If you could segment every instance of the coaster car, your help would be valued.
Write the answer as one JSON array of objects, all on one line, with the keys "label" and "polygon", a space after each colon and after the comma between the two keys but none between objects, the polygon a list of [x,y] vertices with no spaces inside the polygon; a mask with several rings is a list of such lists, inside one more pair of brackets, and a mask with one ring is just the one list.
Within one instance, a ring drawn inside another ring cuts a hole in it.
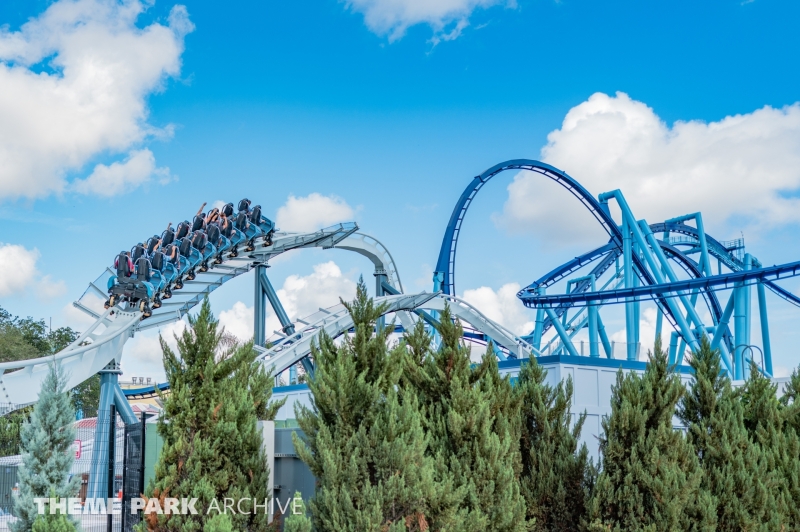
[{"label": "coaster car", "polygon": [[234,226],[236,230],[244,235],[244,238],[247,242],[246,251],[250,252],[255,249],[255,239],[263,234],[261,228],[254,223],[251,223],[250,218],[250,213],[246,211],[240,211],[235,219]]},{"label": "coaster car", "polygon": [[157,273],[161,280],[156,287],[156,301],[154,301],[154,308],[159,308],[161,305],[161,299],[168,299],[172,297],[171,284],[177,277],[177,271],[175,267],[162,252],[158,251],[153,253],[151,260],[152,274],[155,278]]},{"label": "coaster car", "polygon": [[204,231],[198,230],[192,234],[192,247],[198,250],[201,255],[200,272],[206,272],[209,268],[208,261],[213,257],[216,252],[216,248],[209,240],[207,235]]},{"label": "coaster car", "polygon": [[179,279],[181,288],[183,284],[182,281],[184,272],[186,272],[186,280],[195,280],[195,274],[194,269],[201,262],[203,257],[199,250],[198,250],[192,246],[192,240],[187,236],[177,242],[181,261]]},{"label": "coaster car", "polygon": [[138,307],[143,314],[143,319],[152,316],[151,303],[157,293],[151,281],[152,276],[149,260],[145,257],[141,257],[136,261],[134,271],[131,271],[131,261],[129,256],[123,252],[118,255],[116,263],[116,274],[108,280],[109,297],[104,306],[109,308],[119,303],[127,301],[131,307]]},{"label": "coaster car", "polygon": [[275,223],[262,215],[260,205],[257,206],[253,207],[250,213],[250,222],[259,227],[263,236],[263,246],[267,247],[272,245],[272,239],[275,229]]}]

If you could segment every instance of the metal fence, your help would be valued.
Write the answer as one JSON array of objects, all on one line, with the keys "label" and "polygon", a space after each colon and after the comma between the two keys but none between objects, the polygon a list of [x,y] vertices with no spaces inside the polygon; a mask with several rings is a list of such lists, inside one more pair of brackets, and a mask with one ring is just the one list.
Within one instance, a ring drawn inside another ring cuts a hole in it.
[{"label": "metal fence", "polygon": [[[139,516],[130,514],[131,498],[141,496],[144,471],[144,422],[126,426],[112,408],[112,412],[104,412],[98,417],[96,413],[82,412],[83,417],[74,422],[76,435],[72,451],[75,457],[70,473],[70,478],[80,477],[80,489],[76,495],[80,502],[80,515],[74,515],[84,532],[130,532],[139,521]],[[9,522],[13,521],[14,496],[19,490],[18,470],[22,463],[22,451],[17,428],[30,416],[30,408],[19,410],[0,404],[0,410],[13,411],[0,418],[0,532],[8,530]],[[93,494],[102,494],[102,498],[113,499],[113,513],[107,515],[93,512],[91,501],[88,505],[86,500]],[[101,462],[93,466],[95,454],[99,454]],[[100,430],[109,437],[96,439]],[[105,440],[103,448],[96,448],[97,442]]]}]

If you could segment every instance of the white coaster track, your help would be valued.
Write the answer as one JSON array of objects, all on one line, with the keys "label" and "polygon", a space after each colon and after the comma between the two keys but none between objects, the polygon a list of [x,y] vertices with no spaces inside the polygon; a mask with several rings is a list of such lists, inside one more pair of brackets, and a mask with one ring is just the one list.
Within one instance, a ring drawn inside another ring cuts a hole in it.
[{"label": "white coaster track", "polygon": [[[226,282],[287,251],[306,248],[340,249],[357,253],[370,259],[375,267],[400,294],[378,298],[377,303],[388,302],[387,314],[394,314],[405,328],[412,327],[417,317],[410,312],[424,309],[440,312],[448,302],[454,315],[494,340],[518,357],[527,357],[533,350],[530,345],[482,314],[469,304],[453,296],[425,293],[405,296],[396,265],[389,251],[375,238],[359,232],[356,223],[343,223],[311,233],[274,233],[272,246],[264,247],[258,242],[254,251],[247,253],[244,242],[238,247],[239,257],[225,259],[223,264],[215,265],[206,272],[198,271],[194,280],[184,280],[184,288],[173,291],[173,297],[164,301],[160,308],[154,309],[151,318],[141,321],[141,312],[121,310],[118,306],[103,311],[103,302],[107,297],[105,286],[113,271],[108,267],[73,305],[96,320],[75,342],[53,356],[0,364],[0,403],[11,405],[0,410],[1,415],[35,402],[50,362],[59,361],[69,374],[67,386],[73,387],[88,379],[112,362],[120,363],[125,342],[138,332],[162,326],[181,319],[211,292]],[[341,304],[296,321],[296,332],[290,336],[276,337],[270,349],[259,348],[263,360],[277,372],[283,371],[309,354],[312,341],[321,330],[334,337],[352,328],[352,321]]]},{"label": "white coaster track", "polygon": [[[518,358],[526,358],[536,352],[531,345],[500,325],[485,316],[473,306],[461,299],[447,294],[422,292],[418,294],[406,294],[386,296],[374,299],[376,305],[387,304],[385,314],[396,313],[406,329],[418,318],[410,316],[410,312],[421,310],[442,311],[448,304],[453,315],[492,339]],[[278,374],[301,360],[311,352],[311,345],[322,331],[334,338],[353,328],[353,321],[344,305],[340,304],[319,311],[305,318],[294,321],[296,332],[287,336],[276,332],[277,338],[271,339],[269,349],[257,347],[261,359]]]}]

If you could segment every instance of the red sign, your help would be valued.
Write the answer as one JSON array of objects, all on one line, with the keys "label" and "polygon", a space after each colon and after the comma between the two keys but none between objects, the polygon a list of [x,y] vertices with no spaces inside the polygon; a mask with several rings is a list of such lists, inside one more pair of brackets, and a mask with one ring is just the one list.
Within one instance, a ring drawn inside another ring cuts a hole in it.
[{"label": "red sign", "polygon": [[82,444],[81,440],[74,440],[73,447],[74,445],[75,453],[75,459],[80,459],[82,450]]}]

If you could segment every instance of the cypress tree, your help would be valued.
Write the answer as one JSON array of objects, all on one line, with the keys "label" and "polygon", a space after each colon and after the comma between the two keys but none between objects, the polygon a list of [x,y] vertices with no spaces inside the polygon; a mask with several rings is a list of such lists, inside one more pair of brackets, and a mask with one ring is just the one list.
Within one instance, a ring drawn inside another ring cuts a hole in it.
[{"label": "cypress tree", "polygon": [[535,357],[531,357],[521,368],[515,388],[522,405],[520,442],[523,467],[521,479],[521,488],[527,504],[527,516],[536,531],[571,531],[578,530],[583,519],[594,479],[594,469],[585,443],[578,447],[585,414],[579,416],[573,425],[570,408],[573,394],[573,386],[571,378],[553,388],[545,382],[546,372],[538,363]]},{"label": "cypress tree", "polygon": [[162,507],[165,498],[197,498],[198,515],[158,515],[152,512],[146,516],[146,529],[154,531],[179,531],[243,530],[256,531],[269,530],[268,517],[261,508],[257,513],[245,504],[241,509],[249,512],[220,516],[212,505],[214,498],[220,506],[225,498],[258,500],[260,504],[272,496],[267,491],[269,473],[257,423],[260,417],[272,418],[282,403],[269,405],[271,392],[270,377],[255,359],[256,354],[251,343],[220,349],[220,340],[224,334],[211,312],[210,303],[205,300],[197,316],[189,319],[189,326],[178,340],[179,356],[161,339],[165,370],[170,387],[170,394],[163,396],[164,414],[158,424],[158,431],[165,441],[155,471],[155,478],[147,490],[147,495],[158,500]]},{"label": "cypress tree", "polygon": [[708,338],[703,336],[700,351],[694,353],[690,362],[694,375],[690,386],[680,403],[677,415],[688,429],[688,439],[694,447],[704,473],[701,488],[707,490],[716,501],[717,530],[736,532],[744,530],[781,530],[783,514],[779,492],[781,480],[775,472],[767,472],[768,464],[759,444],[751,443],[744,421],[743,406],[734,395],[730,380],[722,370],[719,351],[712,350]]},{"label": "cypress tree", "polygon": [[452,497],[448,502],[454,525],[435,529],[485,531],[519,531],[528,529],[525,513],[525,501],[520,492],[519,475],[521,460],[519,453],[519,400],[512,392],[509,380],[500,378],[495,357],[490,347],[478,368],[471,368],[470,349],[462,341],[463,332],[460,324],[454,320],[448,306],[441,312],[438,330],[441,341],[439,349],[431,353],[425,342],[421,324],[407,339],[410,363],[406,375],[409,385],[416,390],[426,413],[426,425],[431,438],[431,454],[436,460],[436,478],[452,486]]},{"label": "cypress tree", "polygon": [[426,454],[428,443],[416,397],[397,387],[401,370],[404,347],[387,348],[387,340],[394,327],[375,328],[385,309],[368,297],[365,284],[360,279],[355,300],[345,305],[354,322],[354,333],[337,344],[325,334],[320,334],[319,343],[312,348],[316,369],[308,381],[311,394],[312,408],[301,407],[296,410],[298,422],[305,435],[304,440],[295,435],[295,449],[317,479],[316,494],[309,502],[315,531],[343,532],[429,530],[428,518],[444,490],[433,479],[433,463]]},{"label": "cypress tree", "polygon": [[[75,437],[74,419],[75,415],[65,388],[67,377],[59,364],[51,362],[47,375],[42,383],[38,401],[33,410],[30,421],[23,424],[21,430],[22,464],[18,471],[19,492],[14,501],[14,516],[18,519],[9,526],[13,532],[29,532],[38,516],[38,507],[33,498],[53,498],[64,499],[76,496],[79,490],[80,478],[76,476],[70,479],[69,475],[74,459],[72,448]],[[45,508],[47,514],[50,509]]]},{"label": "cypress tree", "polygon": [[678,376],[671,372],[665,355],[658,340],[643,375],[618,372],[616,385],[612,389],[612,414],[602,422],[604,434],[599,438],[602,457],[602,470],[597,480],[589,508],[590,530],[665,531],[713,530],[715,526],[714,502],[707,492],[700,489],[702,471],[692,447],[681,432],[674,429],[672,422],[676,406],[684,393],[685,389]]},{"label": "cypress tree", "polygon": [[[312,532],[312,526],[310,518],[306,514],[306,507],[299,492],[295,492],[294,498],[291,509],[290,516],[285,520],[283,532]],[[296,509],[293,502],[299,499],[300,503]]]},{"label": "cypress tree", "polygon": [[761,474],[775,474],[781,479],[776,495],[781,509],[786,509],[784,518],[789,530],[800,530],[800,442],[796,431],[785,420],[785,414],[776,395],[777,386],[761,374],[758,368],[751,363],[750,374],[744,386],[736,392],[741,401],[744,411],[744,423],[752,441],[760,446],[766,464]]},{"label": "cypress tree", "polygon": [[786,385],[782,396],[780,400],[780,404],[784,409],[784,416],[787,427],[793,428],[796,433],[800,433],[800,401],[797,400],[800,395],[800,371],[795,369]]}]

